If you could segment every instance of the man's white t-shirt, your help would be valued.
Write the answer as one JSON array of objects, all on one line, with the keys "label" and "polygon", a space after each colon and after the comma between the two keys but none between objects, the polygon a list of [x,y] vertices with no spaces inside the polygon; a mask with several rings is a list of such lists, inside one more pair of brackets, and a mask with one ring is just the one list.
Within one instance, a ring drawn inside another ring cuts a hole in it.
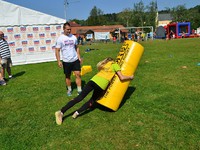
[{"label": "man's white t-shirt", "polygon": [[77,44],[77,38],[72,34],[68,35],[68,36],[63,34],[57,39],[56,44],[56,48],[60,48],[61,49],[62,59],[65,62],[73,62],[77,60],[78,58],[77,51],[76,53],[76,48],[75,48]]}]

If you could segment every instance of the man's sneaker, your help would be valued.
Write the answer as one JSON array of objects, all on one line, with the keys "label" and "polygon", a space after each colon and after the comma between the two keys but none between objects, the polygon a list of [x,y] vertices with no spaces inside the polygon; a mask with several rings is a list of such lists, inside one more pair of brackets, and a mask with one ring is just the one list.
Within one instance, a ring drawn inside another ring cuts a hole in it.
[{"label": "man's sneaker", "polygon": [[67,93],[68,96],[72,96],[72,91],[68,90]]},{"label": "man's sneaker", "polygon": [[56,122],[59,126],[60,125],[62,124],[62,120],[63,114],[61,111],[57,111],[56,113],[55,111]]},{"label": "man's sneaker", "polygon": [[72,118],[75,118],[73,119],[77,118],[77,117],[79,114],[76,110],[72,116]]},{"label": "man's sneaker", "polygon": [[6,82],[4,80],[0,80],[0,85],[6,85]]}]

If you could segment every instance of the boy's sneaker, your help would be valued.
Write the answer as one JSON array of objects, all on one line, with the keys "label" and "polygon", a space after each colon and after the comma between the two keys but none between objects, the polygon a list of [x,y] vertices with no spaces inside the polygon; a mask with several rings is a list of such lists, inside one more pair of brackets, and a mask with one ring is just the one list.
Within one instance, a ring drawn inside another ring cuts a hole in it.
[{"label": "boy's sneaker", "polygon": [[9,80],[7,78],[3,78],[3,79],[5,82]]},{"label": "boy's sneaker", "polygon": [[56,113],[55,111],[56,122],[59,126],[60,125],[62,124],[62,120],[63,114],[61,111],[57,111]]},{"label": "boy's sneaker", "polygon": [[76,110],[72,116],[73,119],[74,117],[74,119],[78,117],[79,114]]},{"label": "boy's sneaker", "polygon": [[6,85],[6,82],[4,80],[0,80],[0,85]]},{"label": "boy's sneaker", "polygon": [[10,77],[9,75],[9,79],[12,79],[15,78],[11,75]]},{"label": "boy's sneaker", "polygon": [[68,96],[72,96],[72,91],[68,90],[67,93]]}]

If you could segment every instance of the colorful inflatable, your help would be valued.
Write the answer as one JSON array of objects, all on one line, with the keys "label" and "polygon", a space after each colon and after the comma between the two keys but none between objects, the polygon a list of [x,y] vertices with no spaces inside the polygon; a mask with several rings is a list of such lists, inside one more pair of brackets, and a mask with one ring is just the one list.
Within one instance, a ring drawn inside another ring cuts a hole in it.
[{"label": "colorful inflatable", "polygon": [[[128,40],[123,43],[123,44],[117,57],[116,62],[120,65],[122,73],[125,75],[130,75],[134,74],[139,63],[141,57],[143,53],[144,49],[139,43],[129,40]],[[115,111],[119,108],[121,102],[127,90],[130,83],[130,81],[121,82],[117,75],[115,75],[111,81],[111,82],[106,91],[106,92],[103,97],[99,100],[96,102],[106,107]]]}]

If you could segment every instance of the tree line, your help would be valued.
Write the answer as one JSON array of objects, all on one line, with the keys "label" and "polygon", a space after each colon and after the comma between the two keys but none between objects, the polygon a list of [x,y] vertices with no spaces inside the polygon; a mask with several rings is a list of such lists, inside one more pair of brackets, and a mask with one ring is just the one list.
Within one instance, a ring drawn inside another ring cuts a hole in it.
[{"label": "tree line", "polygon": [[170,14],[172,18],[172,22],[184,22],[188,21],[191,23],[192,29],[197,29],[200,25],[200,5],[198,5],[193,8],[191,8],[187,9],[185,5],[179,5],[175,7],[171,8],[165,8],[165,10],[158,11],[157,7],[157,3],[154,1],[150,2],[149,5],[145,6],[143,2],[141,1],[137,3],[133,3],[133,8],[125,8],[122,12],[118,13],[104,14],[103,11],[95,6],[91,9],[89,17],[85,20],[81,20],[75,19],[69,21],[74,21],[83,26],[87,26],[108,25],[113,25],[120,24],[126,26],[124,27],[129,27],[136,26],[134,27],[143,26],[153,26],[155,30],[156,25],[157,27],[157,23],[156,21],[158,16],[156,15],[161,14]]}]

